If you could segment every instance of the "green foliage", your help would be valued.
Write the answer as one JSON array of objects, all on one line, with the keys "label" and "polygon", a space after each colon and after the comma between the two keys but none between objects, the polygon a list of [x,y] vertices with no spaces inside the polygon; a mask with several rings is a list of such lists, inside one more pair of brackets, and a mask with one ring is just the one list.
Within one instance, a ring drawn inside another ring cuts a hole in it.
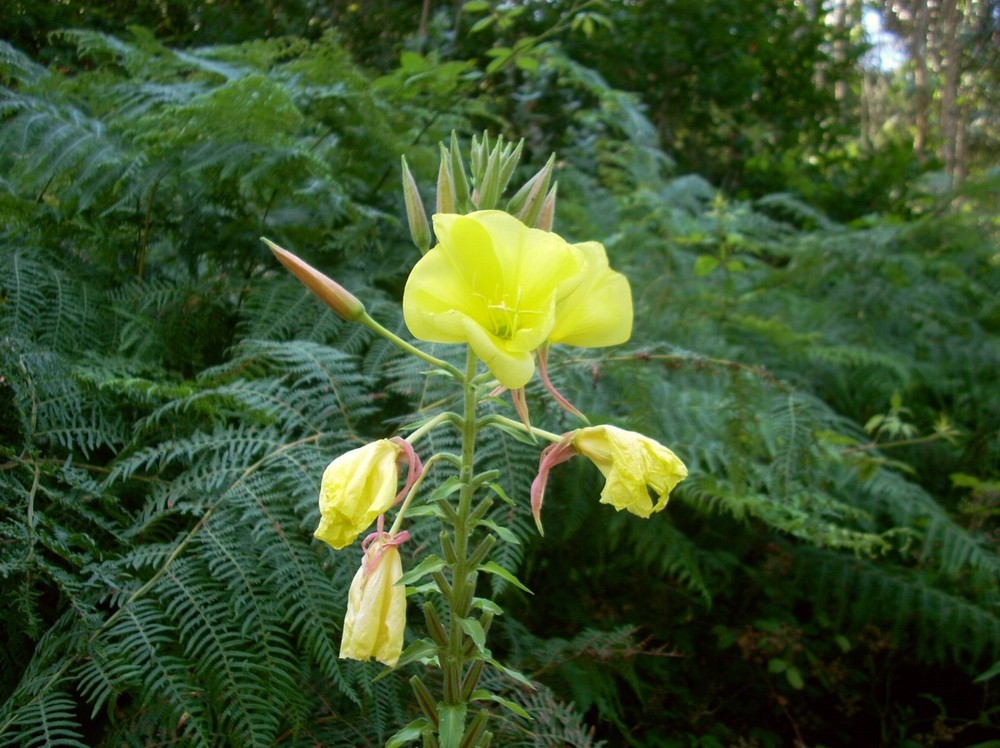
[{"label": "green foliage", "polygon": [[[928,194],[910,223],[873,217],[848,227],[784,192],[752,202],[730,201],[699,176],[667,179],[671,159],[657,145],[656,111],[578,55],[497,6],[463,19],[497,18],[468,39],[520,50],[536,64],[494,66],[484,52],[447,59],[413,50],[374,77],[359,69],[333,35],[189,49],[170,48],[138,28],[127,41],[87,30],[58,37],[78,48],[73,75],[45,68],[5,43],[0,48],[0,451],[0,605],[11,611],[0,643],[0,744],[143,745],[167,740],[194,745],[381,745],[412,718],[405,679],[423,670],[417,661],[374,682],[375,668],[337,658],[347,587],[359,559],[313,542],[319,475],[335,455],[449,406],[449,388],[396,348],[336,318],[273,266],[256,238],[266,231],[339,280],[388,328],[405,336],[397,298],[412,261],[395,174],[403,151],[424,184],[444,133],[509,123],[526,135],[525,168],[539,167],[537,153],[560,146],[558,230],[577,240],[600,239],[633,283],[637,327],[629,345],[605,351],[552,350],[549,369],[555,386],[593,419],[640,430],[675,449],[692,471],[663,514],[643,522],[598,503],[603,478],[581,459],[555,468],[546,499],[546,537],[539,541],[526,505],[539,447],[487,436],[477,468],[499,468],[506,479],[486,518],[514,538],[495,560],[526,583],[533,596],[490,574],[509,614],[495,622],[498,653],[540,685],[530,693],[493,672],[498,692],[535,715],[531,724],[498,706],[497,745],[694,745],[856,741],[862,732],[902,746],[928,735],[925,692],[972,735],[997,723],[996,697],[972,680],[1000,657],[996,484],[1000,455],[1000,317],[993,179],[967,185],[959,211]],[[534,383],[527,390],[534,422],[557,433],[579,426]],[[901,696],[891,710],[859,701],[873,682]],[[415,523],[413,549],[436,542],[436,529]],[[583,14],[575,29],[599,40],[604,24]],[[433,450],[456,448],[456,434],[435,432]],[[634,6],[611,5],[619,29]],[[425,633],[412,614],[408,643]]]}]

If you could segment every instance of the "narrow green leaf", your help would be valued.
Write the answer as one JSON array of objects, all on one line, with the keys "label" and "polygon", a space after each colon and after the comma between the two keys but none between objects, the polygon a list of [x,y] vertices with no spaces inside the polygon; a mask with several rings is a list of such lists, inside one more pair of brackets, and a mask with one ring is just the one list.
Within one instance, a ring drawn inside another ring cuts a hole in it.
[{"label": "narrow green leaf", "polygon": [[397,748],[420,739],[422,732],[431,726],[425,718],[420,718],[410,723],[392,736],[386,744],[386,748]]},{"label": "narrow green leaf", "polygon": [[459,622],[462,629],[473,641],[476,645],[479,651],[489,656],[485,646],[485,633],[479,621],[469,618],[462,618]]},{"label": "narrow green leaf", "polygon": [[521,583],[514,574],[505,569],[495,562],[491,561],[479,566],[478,569],[485,572],[499,576],[520,589],[533,595],[531,590]]},{"label": "narrow green leaf", "polygon": [[520,542],[514,533],[507,528],[499,525],[492,520],[486,519],[478,521],[478,525],[487,527],[497,534],[504,541],[512,544],[519,545]]},{"label": "narrow green leaf", "polygon": [[536,57],[523,54],[515,57],[515,63],[518,68],[526,72],[533,73],[537,72],[540,66],[538,59]]},{"label": "narrow green leaf", "polygon": [[530,714],[522,707],[514,702],[482,689],[477,689],[471,696],[470,701],[476,701],[487,700],[492,701],[501,705],[523,718],[529,720],[533,720]]},{"label": "narrow green leaf", "polygon": [[1000,674],[1000,661],[998,661],[989,668],[974,679],[973,683],[981,683],[989,680]]},{"label": "narrow green leaf", "polygon": [[[426,638],[415,641],[402,652],[396,666],[398,668],[411,662],[429,660],[436,657],[437,649],[434,643],[429,639]],[[392,672],[389,668],[383,672]]]},{"label": "narrow green leaf", "polygon": [[491,612],[495,616],[503,614],[503,608],[493,601],[487,598],[474,597],[471,603],[472,607],[485,611]]},{"label": "narrow green leaf", "polygon": [[438,502],[431,503],[409,508],[406,515],[408,519],[417,517],[428,516],[434,516],[443,519],[445,514]]},{"label": "narrow green leaf", "polygon": [[538,443],[537,438],[531,433],[526,433],[520,429],[515,427],[500,423],[492,423],[489,425],[506,434],[517,441],[527,444],[534,445]]},{"label": "narrow green leaf", "polygon": [[439,486],[431,493],[428,500],[432,502],[445,498],[461,488],[461,480],[456,476],[450,476]]},{"label": "narrow green leaf", "polygon": [[495,482],[491,482],[486,485],[507,504],[514,505],[515,503],[506,493],[501,484]]},{"label": "narrow green leaf", "polygon": [[428,575],[440,570],[446,566],[446,562],[435,554],[432,554],[420,562],[416,567],[403,574],[401,578],[397,584],[409,585],[419,580]]},{"label": "narrow green leaf", "polygon": [[518,671],[504,665],[493,659],[488,659],[487,663],[522,685],[534,690],[535,686],[531,682],[526,676]]},{"label": "narrow green leaf", "polygon": [[439,743],[442,748],[458,748],[465,730],[465,723],[467,708],[466,704],[451,705],[438,703],[439,725]]}]

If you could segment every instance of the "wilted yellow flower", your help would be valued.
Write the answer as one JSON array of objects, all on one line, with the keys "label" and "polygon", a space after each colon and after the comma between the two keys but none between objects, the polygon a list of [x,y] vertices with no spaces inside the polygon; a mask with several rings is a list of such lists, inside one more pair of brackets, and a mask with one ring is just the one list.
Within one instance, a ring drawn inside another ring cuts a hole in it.
[{"label": "wilted yellow flower", "polygon": [[408,277],[403,296],[404,319],[411,333],[418,339],[442,343],[468,343],[503,386],[513,390],[525,386],[534,372],[533,352],[546,342],[555,327],[557,305],[581,283],[585,260],[583,253],[557,235],[528,227],[506,212],[488,210],[465,215],[437,214],[432,219],[439,243],[418,261]]},{"label": "wilted yellow flower", "polygon": [[[689,475],[686,466],[671,450],[644,435],[612,426],[604,425],[579,429],[571,440],[577,452],[591,459],[606,478],[600,501],[645,518],[665,507],[671,490]],[[652,489],[656,499],[655,504],[648,489]]]},{"label": "wilted yellow flower", "polygon": [[362,564],[351,583],[339,657],[367,661],[373,657],[391,668],[396,665],[402,652],[406,610],[405,587],[397,583],[402,576],[402,564],[397,545],[408,537],[405,532],[392,537],[386,533],[378,533],[368,540],[374,540],[366,550]]},{"label": "wilted yellow flower", "polygon": [[326,468],[322,479],[319,500],[321,519],[314,535],[338,550],[352,543],[378,516],[386,511],[394,504],[397,494],[398,472],[397,462],[401,447],[393,441],[382,439],[341,455]]},{"label": "wilted yellow flower", "polygon": [[[530,492],[532,512],[539,530],[543,530],[540,515],[549,472],[557,465],[580,453],[591,459],[607,479],[600,501],[645,518],[665,507],[672,489],[688,475],[685,465],[672,451],[652,439],[638,433],[606,425],[585,428],[563,434],[561,440],[548,446],[542,451],[538,473],[532,484]],[[655,501],[650,495],[650,488],[655,493]]]}]

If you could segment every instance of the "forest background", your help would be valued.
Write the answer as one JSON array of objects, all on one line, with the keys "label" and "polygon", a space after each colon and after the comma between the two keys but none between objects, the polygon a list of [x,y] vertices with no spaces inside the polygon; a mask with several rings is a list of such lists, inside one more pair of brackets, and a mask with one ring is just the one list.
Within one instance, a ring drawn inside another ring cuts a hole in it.
[{"label": "forest background", "polygon": [[[557,152],[557,231],[574,241],[599,240],[633,285],[637,325],[630,343],[607,351],[552,351],[555,384],[587,413],[668,443],[691,468],[665,512],[647,523],[597,505],[601,476],[586,464],[563,467],[549,485],[545,539],[538,539],[525,502],[538,451],[523,445],[487,444],[482,457],[513,475],[516,504],[492,510],[520,542],[498,560],[535,594],[494,581],[506,613],[491,632],[491,646],[537,685],[531,691],[495,676],[492,686],[533,714],[532,723],[497,708],[500,746],[1000,746],[1000,245],[1000,5],[994,0],[830,0],[531,0],[452,2],[142,0],[104,3],[4,0],[0,14],[0,603],[0,745],[382,745],[412,714],[405,674],[336,658],[347,590],[358,559],[313,541],[319,476],[331,458],[437,406],[420,370],[385,343],[336,319],[278,267],[257,237],[268,235],[348,286],[384,324],[405,336],[398,303],[417,252],[409,241],[398,176],[404,154],[431,203],[439,143],[485,131],[523,140],[525,177]],[[533,417],[556,432],[577,425],[528,387]]]}]

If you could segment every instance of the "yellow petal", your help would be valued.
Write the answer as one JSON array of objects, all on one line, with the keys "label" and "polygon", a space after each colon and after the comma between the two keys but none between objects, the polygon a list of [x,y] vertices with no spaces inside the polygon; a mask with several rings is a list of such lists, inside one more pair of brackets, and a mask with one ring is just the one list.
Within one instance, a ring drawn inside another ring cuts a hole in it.
[{"label": "yellow petal", "polygon": [[595,241],[575,245],[585,259],[583,277],[579,285],[566,297],[559,302],[556,311],[556,321],[549,338],[551,343],[562,343],[582,347],[601,347],[619,344],[629,340],[634,319],[630,286],[625,276],[610,269],[604,247]]},{"label": "yellow petal", "polygon": [[513,390],[523,387],[532,377],[534,370],[534,361],[530,350],[511,351],[509,342],[501,339],[466,318],[463,322],[466,340],[478,357],[504,387]]}]

